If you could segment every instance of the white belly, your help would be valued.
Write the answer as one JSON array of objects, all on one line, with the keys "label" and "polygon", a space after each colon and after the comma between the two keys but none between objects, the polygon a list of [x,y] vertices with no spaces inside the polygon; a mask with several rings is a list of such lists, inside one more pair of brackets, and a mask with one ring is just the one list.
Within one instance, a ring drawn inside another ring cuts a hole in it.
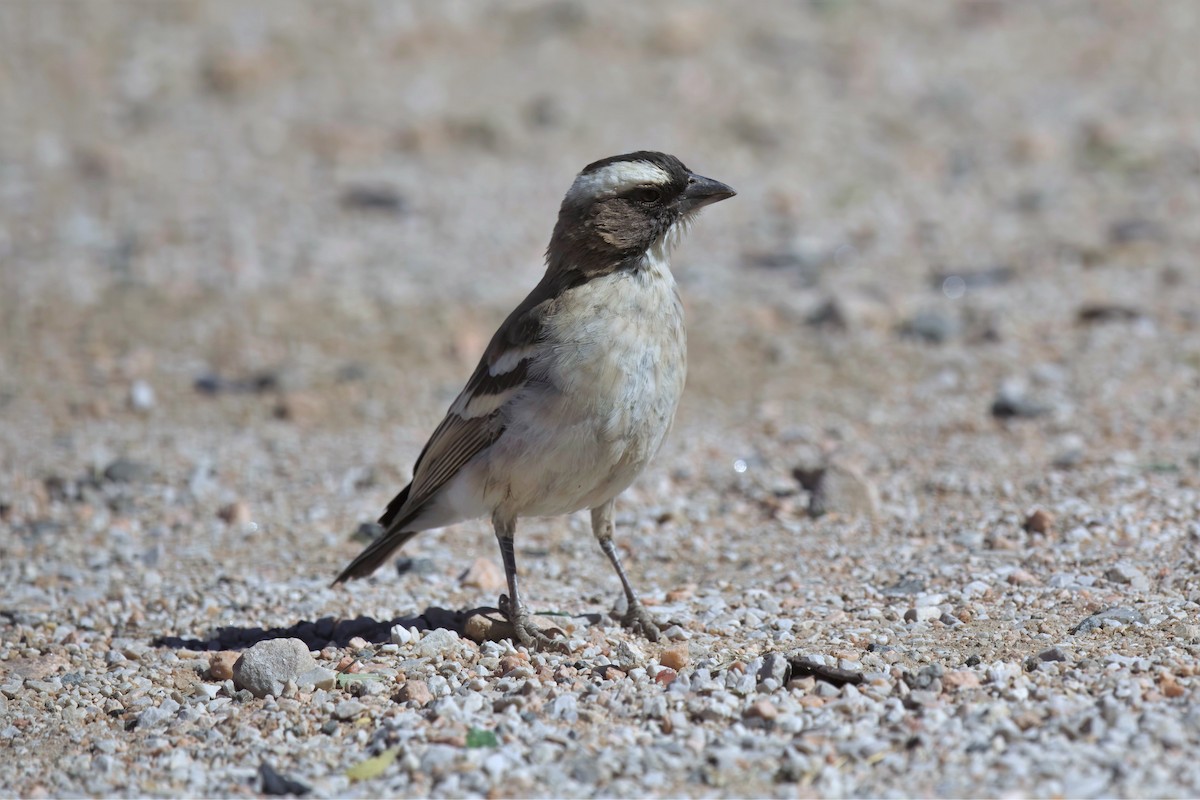
[{"label": "white belly", "polygon": [[665,268],[606,276],[579,287],[580,298],[595,299],[596,303],[574,303],[575,315],[552,320],[544,375],[519,402],[513,402],[504,435],[491,449],[483,467],[486,506],[519,516],[563,514],[600,505],[627,488],[661,447],[672,422],[683,389],[686,372],[686,349],[682,310],[673,279]]}]

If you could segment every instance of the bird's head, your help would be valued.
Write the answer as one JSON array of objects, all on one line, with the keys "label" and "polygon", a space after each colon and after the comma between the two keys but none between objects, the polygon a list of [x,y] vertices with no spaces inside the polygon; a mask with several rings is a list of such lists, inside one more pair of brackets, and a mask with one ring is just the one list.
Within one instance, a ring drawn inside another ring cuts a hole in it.
[{"label": "bird's head", "polygon": [[562,202],[557,223],[546,255],[550,268],[578,270],[588,274],[608,272],[635,263],[653,249],[667,247],[701,207],[734,196],[734,190],[721,182],[692,173],[677,157],[658,152],[640,151],[595,161],[580,172]]}]

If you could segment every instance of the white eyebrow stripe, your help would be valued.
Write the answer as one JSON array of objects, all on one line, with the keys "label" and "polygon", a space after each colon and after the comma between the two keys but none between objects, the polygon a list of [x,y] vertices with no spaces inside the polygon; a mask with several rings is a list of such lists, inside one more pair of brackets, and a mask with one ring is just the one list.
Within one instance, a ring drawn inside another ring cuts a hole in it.
[{"label": "white eyebrow stripe", "polygon": [[645,185],[663,185],[671,182],[671,176],[663,169],[649,162],[641,161],[624,161],[607,165],[588,174],[582,174],[577,177],[567,195],[568,199],[580,199],[614,195],[626,190]]}]

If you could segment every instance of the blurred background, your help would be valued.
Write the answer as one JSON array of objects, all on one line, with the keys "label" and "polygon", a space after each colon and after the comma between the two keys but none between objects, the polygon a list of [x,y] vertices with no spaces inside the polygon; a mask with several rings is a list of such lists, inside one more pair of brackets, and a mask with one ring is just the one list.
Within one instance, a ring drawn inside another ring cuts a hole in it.
[{"label": "blurred background", "polygon": [[690,320],[692,377],[668,463],[763,463],[774,442],[794,443],[765,482],[782,481],[802,450],[847,452],[882,486],[885,511],[921,508],[921,486],[976,485],[988,490],[1044,469],[1122,458],[1184,466],[1197,456],[1200,211],[1200,7],[1190,2],[779,2],[731,3],[441,2],[93,2],[5,4],[0,11],[0,433],[6,502],[30,518],[45,512],[44,475],[103,471],[124,457],[184,481],[196,498],[235,519],[281,519],[251,473],[286,494],[348,486],[318,527],[342,535],[402,485],[413,456],[471,370],[494,327],[536,281],[560,197],[583,164],[617,152],[659,148],[740,190],[737,199],[707,212],[675,257]]},{"label": "blurred background", "polygon": [[[1194,697],[1200,554],[1200,4],[1192,0],[850,0],[729,2],[148,0],[3,0],[0,4],[0,634],[0,738],[11,748],[14,795],[205,795],[244,792],[263,757],[335,794],[367,733],[359,720],[328,740],[331,702],[281,718],[250,702],[164,729],[168,697],[215,671],[191,649],[238,650],[267,636],[300,635],[341,671],[357,637],[386,642],[392,622],[455,628],[455,612],[493,603],[504,585],[492,531],[484,520],[421,534],[371,580],[331,590],[327,582],[357,553],[503,317],[536,284],[561,197],[586,163],[633,149],[666,150],[739,194],[704,212],[673,258],[689,320],[689,383],[673,433],[659,458],[618,503],[617,540],[632,580],[659,617],[682,623],[693,663],[743,666],[770,646],[904,676],[885,706],[847,688],[838,707],[803,709],[814,736],[801,748],[826,777],[786,788],[802,794],[1195,795]],[[587,695],[561,761],[595,777],[614,741],[629,742],[639,784],[600,783],[583,794],[769,794],[801,776],[778,757],[799,721],[759,738],[776,743],[753,757],[740,722],[702,712],[695,736],[637,712],[599,713],[607,695]],[[605,617],[619,586],[581,515],[522,521],[516,549],[532,607],[568,610],[592,643],[629,638]],[[732,745],[707,760],[730,783],[665,784],[644,749],[702,754],[705,730]],[[74,672],[24,690],[13,669]]]}]

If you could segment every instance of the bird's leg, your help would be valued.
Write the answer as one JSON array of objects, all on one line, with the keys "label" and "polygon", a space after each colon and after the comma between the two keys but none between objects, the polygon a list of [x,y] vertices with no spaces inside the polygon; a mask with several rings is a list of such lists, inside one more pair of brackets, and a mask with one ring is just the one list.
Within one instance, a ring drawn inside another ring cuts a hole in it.
[{"label": "bird's leg", "polygon": [[602,549],[614,567],[621,581],[627,600],[627,610],[621,619],[622,624],[651,641],[658,641],[660,634],[659,626],[642,604],[627,577],[616,551],[613,541],[614,527],[613,522],[614,500],[610,500],[591,510],[593,532]]},{"label": "bird's leg", "polygon": [[508,587],[508,594],[500,596],[498,605],[500,610],[509,620],[513,627],[515,636],[519,643],[530,649],[538,649],[567,651],[568,647],[565,639],[548,636],[532,622],[527,608],[520,597],[515,561],[514,546],[515,520],[493,515],[493,521],[495,532],[501,553]]}]

